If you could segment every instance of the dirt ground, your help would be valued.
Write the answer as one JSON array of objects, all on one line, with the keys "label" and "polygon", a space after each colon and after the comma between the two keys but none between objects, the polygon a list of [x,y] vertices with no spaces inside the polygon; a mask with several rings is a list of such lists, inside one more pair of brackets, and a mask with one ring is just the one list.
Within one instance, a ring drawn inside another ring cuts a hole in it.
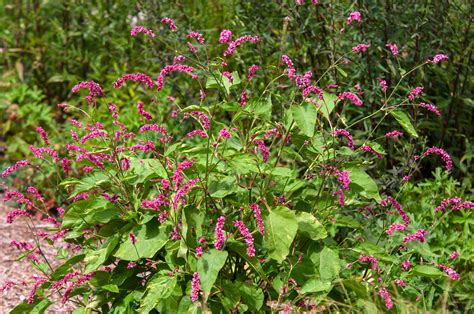
[{"label": "dirt ground", "polygon": [[[23,219],[19,219],[11,224],[6,224],[5,219],[8,210],[0,199],[0,287],[9,282],[16,283],[9,290],[0,293],[0,314],[8,313],[18,304],[28,297],[31,285],[33,281],[33,276],[41,273],[24,261],[17,261],[16,259],[19,254],[18,250],[10,245],[11,240],[23,241],[32,243],[31,233],[28,228]],[[55,305],[49,308],[45,313],[71,313],[70,305]],[[54,250],[45,245],[44,252],[49,260],[53,260]],[[38,220],[38,226],[45,226],[48,224]]]}]

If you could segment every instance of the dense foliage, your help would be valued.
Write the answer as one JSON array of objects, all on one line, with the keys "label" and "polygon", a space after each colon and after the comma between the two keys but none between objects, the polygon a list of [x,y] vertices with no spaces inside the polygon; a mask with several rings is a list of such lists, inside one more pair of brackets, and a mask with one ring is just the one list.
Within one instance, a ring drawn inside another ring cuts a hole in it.
[{"label": "dense foliage", "polygon": [[[21,104],[19,112],[30,124],[14,127],[16,108],[6,109],[8,156],[30,156],[2,170],[2,179],[17,178],[10,188],[5,187],[5,198],[13,207],[6,222],[30,224],[36,244],[14,242],[24,258],[44,274],[33,279],[31,294],[14,312],[45,311],[53,302],[73,302],[79,313],[188,312],[395,311],[471,311],[473,249],[469,230],[474,206],[469,171],[469,131],[462,119],[469,119],[468,71],[463,66],[467,46],[456,53],[418,41],[419,47],[389,25],[400,6],[388,4],[381,13],[367,4],[349,7],[342,2],[326,4],[315,1],[238,3],[216,1],[212,4],[223,12],[215,18],[203,18],[210,8],[204,4],[183,6],[184,16],[178,21],[163,16],[169,5],[148,3],[142,6],[148,14],[130,17],[132,33],[97,34],[97,39],[126,50],[121,61],[105,54],[95,62],[106,68],[116,61],[115,76],[102,74],[108,70],[86,70],[87,79],[71,87],[72,98],[53,109],[54,96],[69,98],[69,90],[59,85],[29,89],[15,81],[8,96]],[[455,159],[435,143],[444,141],[449,128],[439,116],[448,111],[448,124],[454,109],[467,113],[458,119],[457,132],[466,145],[455,150]],[[464,90],[451,102],[433,104],[432,90],[441,99],[449,99],[440,86],[452,84],[447,77],[454,64],[458,65],[459,82],[449,88]],[[45,258],[40,247],[50,244],[58,249],[59,266]],[[31,215],[39,212],[53,227],[38,231]],[[451,14],[463,15],[468,5],[460,4],[458,10],[437,3]],[[105,6],[98,8],[123,17],[123,8],[115,11]],[[226,30],[214,28],[221,20],[230,21]],[[63,73],[74,73],[75,62],[71,61]],[[241,30],[240,23],[245,23],[253,32]],[[453,171],[463,179],[461,184],[452,177]],[[376,25],[388,23],[382,34]],[[427,3],[425,19],[431,19]],[[422,10],[416,6],[407,16]],[[79,55],[88,49],[80,44]],[[116,25],[124,27],[125,18]],[[235,10],[240,19],[232,19]],[[105,22],[97,18],[95,26]]]}]

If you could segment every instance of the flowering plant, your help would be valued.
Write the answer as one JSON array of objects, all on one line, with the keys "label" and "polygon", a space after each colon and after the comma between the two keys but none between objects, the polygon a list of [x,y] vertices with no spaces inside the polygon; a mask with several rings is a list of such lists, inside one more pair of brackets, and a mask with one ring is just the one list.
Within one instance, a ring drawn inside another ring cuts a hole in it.
[{"label": "flowering plant", "polygon": [[[459,254],[454,252],[448,256],[435,256],[417,249],[428,239],[435,223],[414,222],[413,215],[397,199],[396,186],[401,190],[410,182],[410,177],[430,155],[439,155],[447,172],[452,168],[451,158],[442,148],[424,148],[404,142],[405,138],[419,138],[412,119],[404,109],[409,106],[416,112],[426,110],[440,114],[434,105],[419,102],[424,87],[418,86],[406,95],[379,78],[373,92],[380,99],[381,107],[368,114],[363,114],[365,92],[361,86],[342,90],[325,76],[332,69],[340,69],[352,59],[372,48],[370,44],[359,44],[336,60],[320,78],[298,66],[284,53],[271,70],[247,63],[245,72],[235,58],[239,51],[259,45],[263,39],[255,35],[235,36],[230,29],[208,39],[194,30],[185,36],[187,50],[163,66],[156,80],[143,73],[124,74],[113,85],[117,92],[133,83],[142,100],[136,104],[135,119],[120,113],[131,104],[113,103],[99,84],[93,81],[79,82],[72,90],[73,94],[87,92],[83,106],[61,105],[69,117],[71,142],[52,145],[45,129],[37,128],[42,145],[29,147],[36,159],[19,161],[2,172],[3,178],[29,167],[56,167],[60,185],[67,195],[54,214],[47,212],[41,191],[31,185],[23,192],[8,189],[5,199],[18,205],[6,216],[9,223],[25,220],[34,227],[31,212],[40,211],[52,226],[46,230],[35,230],[36,245],[14,243],[44,274],[35,278],[29,297],[17,310],[43,311],[53,302],[73,302],[85,312],[177,312],[223,312],[314,311],[354,304],[361,308],[379,307],[389,309],[394,306],[393,295],[420,277],[459,280],[460,276],[452,266]],[[401,164],[401,180],[391,187],[375,167],[391,154],[392,146],[408,156]],[[133,37],[141,36],[169,47],[173,41],[162,38],[168,32],[179,34],[179,28],[172,19],[164,16],[162,36],[147,27],[137,26],[130,31]],[[442,200],[433,211],[439,214],[473,208],[473,202],[455,197]],[[57,247],[60,266],[54,266],[41,251],[45,243]],[[400,130],[387,129],[384,137],[376,138],[376,131],[387,118],[397,121]],[[220,55],[211,57],[206,49],[209,41],[222,46]],[[360,12],[350,12],[346,25],[363,22]],[[448,56],[436,55],[419,66],[435,64],[446,60]],[[179,94],[169,87],[172,76],[176,76]],[[387,47],[396,58],[396,46],[392,43]],[[371,117],[378,117],[379,123],[367,123]],[[402,80],[417,67],[401,75]],[[379,296],[368,302],[372,293]],[[372,222],[378,226],[366,229]]]}]

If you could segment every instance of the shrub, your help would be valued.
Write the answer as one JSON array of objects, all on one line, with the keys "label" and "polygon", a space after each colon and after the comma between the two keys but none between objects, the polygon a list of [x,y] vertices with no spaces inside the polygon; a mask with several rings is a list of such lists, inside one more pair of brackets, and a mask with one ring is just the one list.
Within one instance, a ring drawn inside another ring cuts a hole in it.
[{"label": "shrub", "polygon": [[[29,146],[35,159],[16,163],[2,172],[2,177],[30,168],[54,169],[65,197],[57,198],[59,206],[54,213],[48,211],[40,191],[31,185],[24,192],[6,191],[6,199],[19,205],[7,215],[8,223],[25,218],[33,226],[32,213],[38,211],[53,225],[49,230],[35,230],[36,245],[29,248],[17,243],[27,259],[43,272],[43,276],[35,278],[29,298],[14,311],[44,311],[51,303],[73,301],[82,312],[191,312],[348,311],[355,308],[370,310],[409,306],[405,303],[423,297],[423,307],[427,307],[422,286],[430,289],[430,308],[442,303],[439,285],[446,289],[462,277],[454,269],[458,256],[432,253],[427,246],[434,229],[446,216],[472,208],[474,203],[451,194],[449,200],[433,199],[428,210],[435,217],[430,221],[417,221],[415,211],[402,207],[399,196],[410,183],[410,178],[431,155],[438,155],[447,172],[453,167],[450,157],[441,147],[426,148],[415,127],[419,121],[419,112],[437,111],[433,105],[421,104],[423,87],[416,86],[407,94],[398,90],[399,84],[411,71],[446,60],[448,56],[436,55],[400,76],[398,85],[388,86],[381,78],[376,85],[341,89],[327,78],[327,73],[359,58],[371,46],[354,43],[353,49],[337,57],[321,77],[313,77],[313,72],[296,66],[288,55],[282,55],[271,69],[247,63],[248,72],[234,71],[235,55],[258,44],[262,39],[255,35],[234,36],[229,30],[206,40],[198,32],[190,32],[182,39],[172,19],[162,18],[164,29],[172,34],[171,41],[163,38],[165,33],[139,26],[132,30],[132,36],[144,36],[174,50],[185,45],[189,51],[176,56],[161,70],[155,82],[145,73],[125,74],[114,83],[115,91],[106,92],[94,81],[79,82],[72,90],[73,94],[88,91],[82,106],[63,104],[62,108],[69,116],[71,140],[52,144],[42,127],[37,130],[43,146]],[[125,85],[134,84],[141,100],[135,104],[110,102],[108,94],[119,93]],[[42,254],[41,245],[56,246],[61,264],[56,267]],[[368,93],[380,100],[380,106],[369,114],[363,100]],[[383,137],[375,137],[388,119],[399,122],[400,130],[386,129]],[[346,22],[354,28],[359,22],[355,11]],[[218,55],[209,55],[207,48],[219,44]],[[380,170],[389,164],[395,167],[392,174]]]}]

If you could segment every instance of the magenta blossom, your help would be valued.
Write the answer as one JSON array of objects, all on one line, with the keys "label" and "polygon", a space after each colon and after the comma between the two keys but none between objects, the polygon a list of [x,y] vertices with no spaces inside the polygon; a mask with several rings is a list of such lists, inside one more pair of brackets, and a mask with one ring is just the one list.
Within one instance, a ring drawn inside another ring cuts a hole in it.
[{"label": "magenta blossom", "polygon": [[177,29],[174,22],[171,18],[165,17],[164,16],[161,20],[161,22],[167,24],[172,32],[176,32],[177,30]]},{"label": "magenta blossom", "polygon": [[347,23],[348,25],[352,23],[353,21],[357,21],[359,24],[361,21],[361,13],[359,11],[355,11],[350,13],[348,18],[347,19]]},{"label": "magenta blossom", "polygon": [[142,26],[135,26],[131,31],[131,35],[132,37],[136,37],[138,34],[139,33],[143,33],[148,36],[153,38],[154,37],[156,36],[151,29],[146,28]]},{"label": "magenta blossom", "polygon": [[230,30],[224,29],[220,34],[219,43],[223,44],[228,42],[231,41],[232,36],[232,32]]}]

